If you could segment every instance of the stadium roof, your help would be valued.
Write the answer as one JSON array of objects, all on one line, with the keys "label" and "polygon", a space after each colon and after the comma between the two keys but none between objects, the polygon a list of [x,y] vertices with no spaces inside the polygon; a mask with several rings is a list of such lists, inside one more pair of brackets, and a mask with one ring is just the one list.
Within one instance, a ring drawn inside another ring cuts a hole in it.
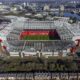
[{"label": "stadium roof", "polygon": [[[10,40],[5,41],[9,43],[9,45],[8,45],[11,51],[18,49],[22,50],[23,46],[26,46],[23,44],[27,42],[25,41],[21,41],[19,40],[19,36],[22,30],[23,31],[25,29],[56,29],[61,38],[62,42],[63,40],[62,44],[64,44],[64,40],[65,42],[66,40],[65,45],[67,42],[71,42],[69,43],[65,46],[68,46],[68,44],[72,44],[72,40],[73,36],[75,36],[80,35],[80,27],[76,24],[74,25],[70,24],[65,20],[62,21],[60,18],[60,20],[52,21],[36,21],[30,20],[24,19],[26,20],[21,20],[16,19],[15,21],[10,24],[5,28],[6,30],[4,31],[9,30],[10,30],[10,31],[7,36],[4,37],[7,38],[5,37],[12,39],[9,41]],[[53,43],[50,43],[54,45],[52,46],[56,46],[54,49],[57,47],[57,49],[60,49],[61,48],[60,45],[62,46],[60,41],[58,41],[59,43],[58,45],[56,41],[55,40],[56,44],[55,45],[53,40]],[[46,41],[43,41],[42,48],[45,44],[46,46],[45,42]],[[17,47],[15,46],[19,46],[19,48]],[[41,45],[41,43],[38,44]],[[44,48],[47,49],[46,47]],[[18,18],[20,19],[20,17]],[[30,51],[30,48],[29,49]],[[32,48],[31,49],[32,51]],[[52,51],[52,48],[51,49]]]}]

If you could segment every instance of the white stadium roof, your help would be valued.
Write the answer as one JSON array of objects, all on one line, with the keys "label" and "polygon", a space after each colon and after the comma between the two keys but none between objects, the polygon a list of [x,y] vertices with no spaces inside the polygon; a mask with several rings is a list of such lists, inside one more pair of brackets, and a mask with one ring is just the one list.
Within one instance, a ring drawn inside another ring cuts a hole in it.
[{"label": "white stadium roof", "polygon": [[[54,21],[38,21],[28,20],[24,18],[20,18],[20,20],[17,16],[18,19],[17,19],[13,22],[8,25],[1,31],[0,32],[0,37],[1,39],[6,41],[6,43],[9,43],[5,40],[8,38],[6,37],[10,37],[12,42],[14,42],[15,38],[17,41],[18,42],[19,42],[17,38],[18,38],[20,32],[24,29],[56,29],[61,38],[61,40],[70,41],[80,38],[80,26],[78,24],[74,25],[68,23],[67,20],[65,21],[60,20],[62,21],[58,20]],[[9,47],[14,48],[15,51],[16,47],[12,45],[8,45]],[[23,44],[24,46],[24,41]],[[15,16],[14,18],[16,18]]]}]

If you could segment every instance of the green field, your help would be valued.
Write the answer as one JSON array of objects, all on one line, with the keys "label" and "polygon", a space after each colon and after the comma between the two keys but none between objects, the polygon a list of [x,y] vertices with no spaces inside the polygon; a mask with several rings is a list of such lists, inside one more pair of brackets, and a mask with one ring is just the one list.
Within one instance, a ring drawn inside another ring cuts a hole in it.
[{"label": "green field", "polygon": [[38,35],[34,36],[25,36],[24,35],[23,40],[56,40],[58,38],[54,36],[49,36],[45,35],[41,36],[43,35]]}]

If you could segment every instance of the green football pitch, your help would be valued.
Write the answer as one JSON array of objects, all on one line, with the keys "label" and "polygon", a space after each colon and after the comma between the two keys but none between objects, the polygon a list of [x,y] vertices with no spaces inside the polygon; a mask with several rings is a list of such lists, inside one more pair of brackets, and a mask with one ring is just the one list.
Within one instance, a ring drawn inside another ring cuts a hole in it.
[{"label": "green football pitch", "polygon": [[42,35],[44,36],[40,35],[35,35],[37,36],[25,36],[24,35],[23,40],[53,40],[58,39],[54,36],[52,36]]}]

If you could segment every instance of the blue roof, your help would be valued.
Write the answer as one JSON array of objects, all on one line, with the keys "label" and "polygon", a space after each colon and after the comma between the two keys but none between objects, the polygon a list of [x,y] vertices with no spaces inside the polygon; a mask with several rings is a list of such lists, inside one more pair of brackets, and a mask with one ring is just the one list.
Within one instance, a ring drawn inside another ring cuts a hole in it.
[{"label": "blue roof", "polygon": [[66,13],[64,13],[64,16],[67,17],[74,17],[79,20],[80,20],[80,16],[76,14]]}]

